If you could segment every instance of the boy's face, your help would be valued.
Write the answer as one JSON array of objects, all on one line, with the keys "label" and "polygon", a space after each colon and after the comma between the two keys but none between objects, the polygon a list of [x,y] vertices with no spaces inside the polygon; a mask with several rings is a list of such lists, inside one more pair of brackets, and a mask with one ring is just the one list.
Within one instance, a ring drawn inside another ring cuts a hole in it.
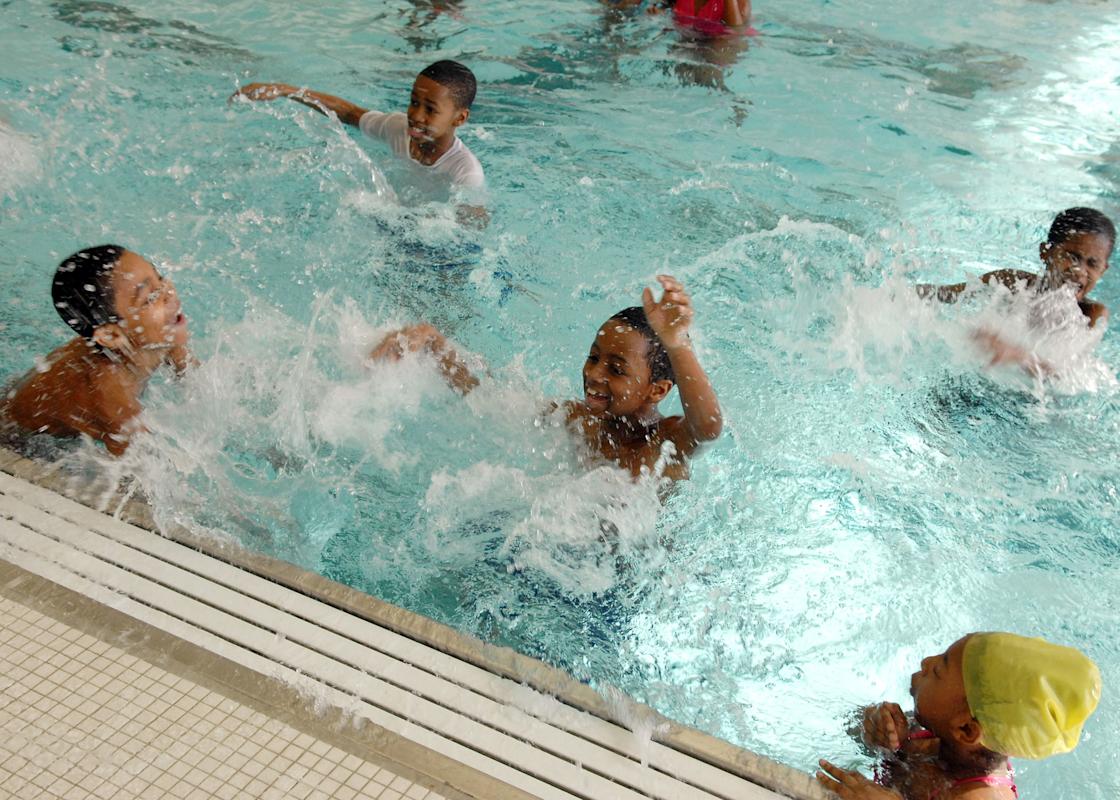
[{"label": "boy's face", "polygon": [[915,715],[920,724],[932,731],[943,740],[952,738],[952,733],[963,720],[971,720],[963,678],[963,653],[969,637],[967,636],[953,643],[945,652],[922,659],[920,670],[912,675],[910,690],[915,702]]},{"label": "boy's face", "polygon": [[1053,289],[1068,285],[1074,288],[1078,301],[1084,301],[1107,269],[1114,244],[1104,235],[1093,233],[1075,233],[1059,244],[1053,245],[1044,242],[1040,247],[1040,255],[1046,267],[1047,283]]},{"label": "boy's face", "polygon": [[111,278],[112,295],[120,327],[133,347],[140,349],[162,349],[186,344],[189,336],[187,326],[174,285],[170,280],[161,276],[149,262],[134,252],[125,251],[114,267]]},{"label": "boy's face", "polygon": [[618,320],[609,320],[598,331],[583,368],[583,379],[586,407],[596,416],[625,416],[635,414],[663,398],[671,385],[668,381],[651,382],[651,373],[647,358],[648,341],[643,334]]},{"label": "boy's face", "polygon": [[421,75],[417,77],[413,87],[407,112],[409,137],[419,145],[432,143],[453,134],[456,128],[466,122],[469,115],[469,109],[460,108],[455,101],[451,92],[447,87],[425,76]]}]

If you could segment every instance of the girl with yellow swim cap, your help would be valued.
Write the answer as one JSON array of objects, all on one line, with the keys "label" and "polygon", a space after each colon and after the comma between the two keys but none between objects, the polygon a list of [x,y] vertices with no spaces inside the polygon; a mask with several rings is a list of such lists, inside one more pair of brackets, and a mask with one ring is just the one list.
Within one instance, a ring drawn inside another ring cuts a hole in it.
[{"label": "girl with yellow swim cap", "polygon": [[1074,749],[1083,725],[1099,703],[1101,684],[1099,670],[1091,660],[1075,649],[1008,633],[972,633],[953,643],[945,652],[925,658],[910,681],[918,728],[913,728],[898,704],[886,703],[863,709],[862,737],[867,746],[884,749],[891,753],[877,782],[823,760],[816,779],[842,800],[1010,800],[1018,796],[1007,757],[1042,758]]}]

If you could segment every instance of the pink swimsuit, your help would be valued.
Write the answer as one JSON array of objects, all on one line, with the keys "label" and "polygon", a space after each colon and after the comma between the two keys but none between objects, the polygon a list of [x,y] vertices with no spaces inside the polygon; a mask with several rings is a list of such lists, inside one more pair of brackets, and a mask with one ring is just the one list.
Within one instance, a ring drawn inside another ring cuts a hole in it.
[{"label": "pink swimsuit", "polygon": [[[994,786],[1005,786],[1010,788],[1014,797],[1018,798],[1017,787],[1012,773],[1007,775],[987,775],[961,779],[954,781],[949,788],[954,788],[965,784],[976,783]],[[930,796],[929,800],[935,800],[943,792],[940,790]]]},{"label": "pink swimsuit", "polygon": [[[1014,797],[1018,799],[1018,793],[1014,778],[1014,774],[1008,762],[1009,774],[1003,775],[985,775],[959,779],[951,783],[947,788],[951,789],[962,785],[975,783],[994,786],[1005,786],[1010,788]],[[922,729],[911,731],[907,738],[911,740],[936,738],[932,731]],[[883,785],[887,776],[881,773],[877,767],[875,777],[878,784]],[[942,794],[945,789],[939,789],[930,796],[928,800],[934,800]]]},{"label": "pink swimsuit", "polygon": [[723,23],[724,0],[707,0],[698,10],[697,3],[704,0],[677,0],[673,7],[673,13],[676,20],[681,24],[706,34],[713,35],[725,35],[730,29]]},{"label": "pink swimsuit", "polygon": [[[753,35],[758,32],[748,25],[745,30],[736,30],[726,25],[723,21],[725,2],[738,2],[735,0],[676,0],[673,7],[673,14],[678,23],[710,36],[743,35]],[[703,4],[697,9],[699,3]]]}]

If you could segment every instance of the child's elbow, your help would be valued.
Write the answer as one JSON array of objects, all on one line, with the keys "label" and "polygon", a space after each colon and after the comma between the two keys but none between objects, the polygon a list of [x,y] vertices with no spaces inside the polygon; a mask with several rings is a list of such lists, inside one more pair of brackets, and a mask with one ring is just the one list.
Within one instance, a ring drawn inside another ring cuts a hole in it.
[{"label": "child's elbow", "polygon": [[718,412],[710,415],[704,420],[703,419],[695,432],[696,438],[698,442],[704,442],[713,441],[717,439],[722,435],[723,423],[722,415]]}]

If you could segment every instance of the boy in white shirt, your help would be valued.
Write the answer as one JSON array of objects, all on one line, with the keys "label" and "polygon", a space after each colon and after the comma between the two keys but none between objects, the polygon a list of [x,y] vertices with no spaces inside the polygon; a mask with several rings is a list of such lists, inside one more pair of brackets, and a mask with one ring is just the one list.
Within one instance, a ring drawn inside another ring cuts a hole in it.
[{"label": "boy in white shirt", "polygon": [[453,189],[480,190],[484,185],[484,172],[478,160],[456,135],[456,129],[467,121],[476,92],[476,80],[470,69],[456,61],[444,60],[430,65],[419,74],[414,83],[407,112],[383,113],[363,108],[342,98],[282,83],[252,83],[240,88],[231,99],[241,97],[251,100],[270,100],[280,97],[289,97],[325,114],[334,113],[342,123],[358,127],[364,134],[386,141],[397,156],[407,160],[414,169]]}]

